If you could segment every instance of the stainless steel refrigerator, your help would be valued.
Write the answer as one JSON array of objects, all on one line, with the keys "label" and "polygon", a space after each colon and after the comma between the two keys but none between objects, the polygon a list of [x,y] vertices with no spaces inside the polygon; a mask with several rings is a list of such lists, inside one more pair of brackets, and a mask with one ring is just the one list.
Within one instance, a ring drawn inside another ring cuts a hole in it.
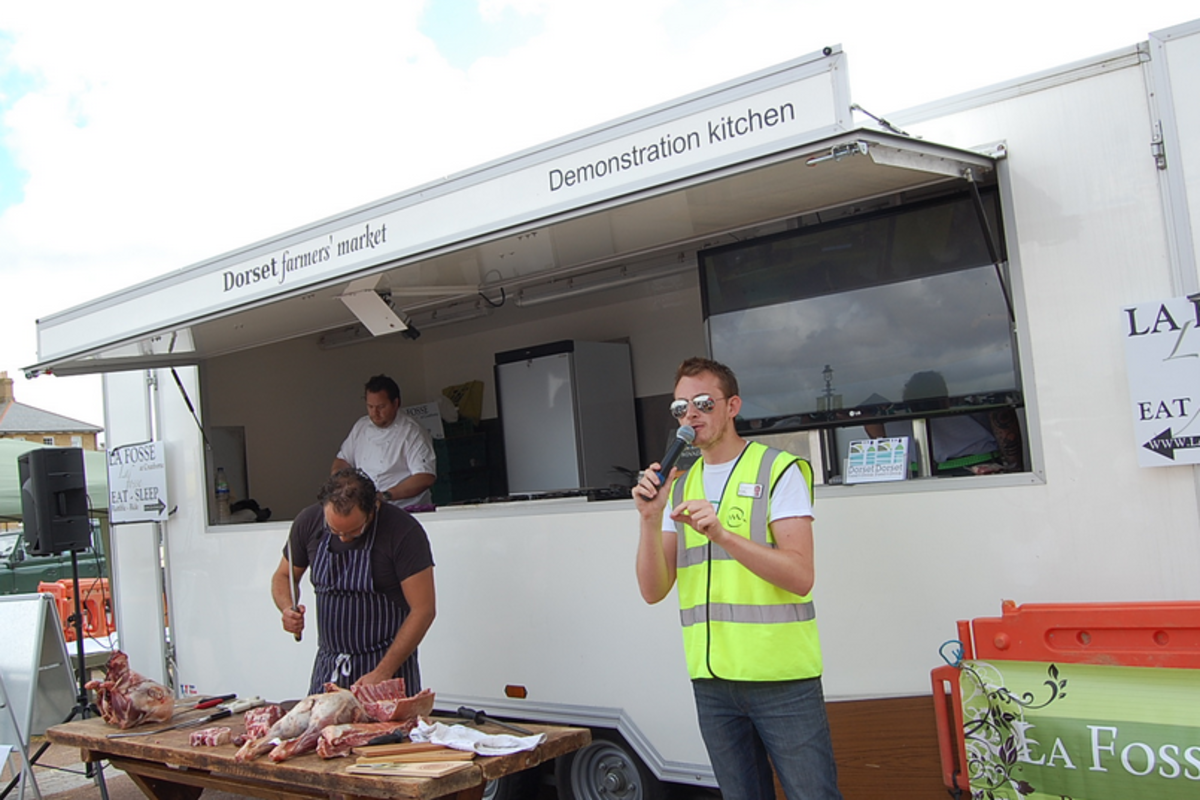
[{"label": "stainless steel refrigerator", "polygon": [[630,349],[627,344],[568,340],[495,354],[495,368],[498,408],[503,433],[509,493],[519,493],[604,488],[615,484],[628,485],[628,478],[614,467],[637,471],[638,451]]}]

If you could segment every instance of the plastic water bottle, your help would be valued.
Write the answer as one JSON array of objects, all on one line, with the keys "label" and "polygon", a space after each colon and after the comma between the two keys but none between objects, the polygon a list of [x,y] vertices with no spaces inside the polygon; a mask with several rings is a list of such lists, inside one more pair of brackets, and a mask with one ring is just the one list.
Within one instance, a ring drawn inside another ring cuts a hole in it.
[{"label": "plastic water bottle", "polygon": [[216,492],[217,522],[220,524],[226,524],[230,522],[230,496],[228,483],[223,468],[218,467],[216,478]]}]

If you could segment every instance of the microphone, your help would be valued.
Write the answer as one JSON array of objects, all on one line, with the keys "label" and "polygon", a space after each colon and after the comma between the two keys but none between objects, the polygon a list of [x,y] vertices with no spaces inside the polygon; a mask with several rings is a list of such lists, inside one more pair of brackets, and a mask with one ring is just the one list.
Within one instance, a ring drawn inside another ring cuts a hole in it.
[{"label": "microphone", "polygon": [[676,437],[671,443],[660,462],[660,469],[656,472],[661,483],[665,483],[667,476],[686,447],[693,443],[695,436],[695,431],[693,427],[686,425],[680,427],[676,433]]}]

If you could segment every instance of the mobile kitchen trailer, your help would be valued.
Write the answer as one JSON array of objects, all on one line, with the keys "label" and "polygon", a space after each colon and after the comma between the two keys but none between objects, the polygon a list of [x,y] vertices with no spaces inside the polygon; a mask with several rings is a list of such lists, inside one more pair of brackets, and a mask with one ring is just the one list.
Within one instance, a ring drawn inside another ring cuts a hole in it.
[{"label": "mobile kitchen trailer", "polygon": [[[258,243],[38,321],[40,372],[105,374],[106,428],[111,446],[156,439],[166,446],[171,516],[114,529],[112,553],[120,642],[140,671],[202,690],[294,696],[306,682],[315,644],[283,635],[267,589],[292,515],[309,502],[359,407],[355,388],[377,371],[398,377],[407,403],[435,400],[443,387],[484,380],[483,420],[495,418],[493,354],[565,339],[629,343],[645,462],[662,453],[674,367],[685,357],[708,352],[732,365],[744,382],[746,435],[783,444],[813,460],[817,477],[817,603],[826,662],[825,682],[846,795],[931,796],[939,787],[928,676],[956,619],[994,613],[1000,601],[1066,602],[1200,599],[1200,484],[1195,467],[1140,468],[1131,428],[1140,407],[1122,369],[1129,306],[1198,292],[1194,235],[1200,210],[1200,104],[1188,90],[1200,77],[1200,23],[1187,23],[1125,49],[888,117],[892,126],[855,126],[844,53],[836,46]],[[638,523],[630,500],[588,502],[585,496],[457,505],[422,516],[437,558],[438,618],[420,650],[424,676],[444,708],[468,703],[501,717],[585,724],[610,734],[561,770],[576,797],[635,796],[666,781],[712,785],[694,717],[673,601],[643,606],[632,573]],[[917,456],[928,450],[927,410],[900,401],[903,377],[931,365],[948,376],[953,411],[1012,408],[1020,418],[1024,465],[1012,473],[955,478],[918,477],[889,483],[846,483],[840,469],[848,441],[864,438],[863,419],[879,417],[910,435]],[[229,428],[243,433],[248,492],[275,512],[266,524],[215,525],[210,441]],[[423,333],[420,339],[364,333],[349,305],[375,297]],[[164,593],[170,601],[170,648],[162,632]]]}]

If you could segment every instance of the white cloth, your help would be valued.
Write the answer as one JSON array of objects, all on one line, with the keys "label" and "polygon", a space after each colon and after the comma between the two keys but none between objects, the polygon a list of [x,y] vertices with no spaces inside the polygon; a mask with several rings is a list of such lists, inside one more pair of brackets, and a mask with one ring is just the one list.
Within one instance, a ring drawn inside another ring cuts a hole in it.
[{"label": "white cloth", "polygon": [[463,751],[471,751],[484,756],[499,756],[523,751],[532,750],[545,741],[546,737],[543,732],[532,736],[515,736],[507,734],[487,734],[481,731],[461,725],[448,726],[440,722],[431,724],[420,718],[416,727],[409,732],[409,739],[414,742],[430,742]]},{"label": "white cloth", "polygon": [[[768,522],[791,517],[813,517],[813,507],[807,484],[798,466],[792,464],[786,469],[777,482],[769,503],[769,511]],[[706,498],[718,509],[725,485],[738,459],[734,459],[721,464],[703,464],[703,481]],[[669,503],[664,509],[662,529],[669,532],[677,532],[676,523],[669,517],[672,509]]]},{"label": "white cloth", "polygon": [[[427,430],[403,413],[398,413],[393,423],[385,428],[378,427],[365,415],[356,422],[337,454],[338,458],[362,470],[371,477],[380,491],[391,488],[412,475],[420,473],[436,474],[436,459],[431,436]],[[431,491],[427,490],[419,495],[394,501],[395,506],[431,505]]]}]

